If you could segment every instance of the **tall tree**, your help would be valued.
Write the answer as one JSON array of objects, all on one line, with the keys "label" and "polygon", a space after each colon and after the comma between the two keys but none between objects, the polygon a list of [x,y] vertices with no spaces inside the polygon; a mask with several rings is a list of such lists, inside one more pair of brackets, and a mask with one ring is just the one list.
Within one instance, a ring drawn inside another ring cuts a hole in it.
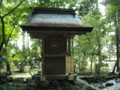
[{"label": "tall tree", "polygon": [[[0,34],[1,32],[1,37],[2,37],[0,41],[0,55],[1,53],[2,57],[4,52],[2,51],[6,51],[2,49],[5,48],[7,45],[13,31],[13,30],[14,29],[10,30],[11,31],[8,36],[10,37],[7,37],[7,26],[6,26],[8,22],[9,19],[9,24],[11,19],[9,16],[23,3],[23,0],[19,1],[20,2],[15,5],[13,5],[12,1],[2,0],[1,0],[0,5],[0,18],[1,22],[0,20],[1,29],[0,27],[1,31]],[[8,72],[12,72],[10,70],[10,63],[9,65],[7,60],[6,62],[7,70]],[[10,8],[11,6],[12,8],[13,9]],[[7,18],[7,22],[6,20]]]},{"label": "tall tree", "polygon": [[[4,0],[1,0],[0,7],[1,11],[0,9],[1,12],[0,13],[1,25],[2,39],[0,45],[0,52],[1,52],[3,47],[6,46],[7,42],[7,41],[6,37],[7,39],[6,34],[6,27],[5,18],[7,17],[19,7],[23,2],[23,0],[22,0],[15,6],[11,9],[7,11],[6,10],[11,6],[10,3],[12,2],[9,2],[9,6],[6,0],[2,1]],[[3,11],[4,11],[4,12],[3,13]],[[6,11],[6,12],[5,13],[5,11]]]},{"label": "tall tree", "polygon": [[117,66],[117,72],[118,70],[120,74],[120,49],[119,44],[120,40],[119,36],[120,28],[120,24],[119,26],[120,22],[120,18],[119,20],[120,16],[120,4],[119,6],[120,1],[118,0],[113,0],[115,1],[111,0],[104,0],[104,3],[107,7],[107,11],[106,15],[108,20],[108,23],[112,23],[110,22],[114,23],[113,27],[114,27],[116,34],[116,54],[117,60],[114,67],[113,72],[114,73],[115,73],[115,69]]}]

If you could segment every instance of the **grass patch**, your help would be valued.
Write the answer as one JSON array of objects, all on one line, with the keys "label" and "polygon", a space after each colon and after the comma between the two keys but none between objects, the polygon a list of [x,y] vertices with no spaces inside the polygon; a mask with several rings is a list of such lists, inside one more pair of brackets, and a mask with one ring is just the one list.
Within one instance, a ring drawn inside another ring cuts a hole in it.
[{"label": "grass patch", "polygon": [[25,84],[21,84],[13,83],[15,84],[2,85],[0,85],[0,90],[25,90],[26,85]]}]

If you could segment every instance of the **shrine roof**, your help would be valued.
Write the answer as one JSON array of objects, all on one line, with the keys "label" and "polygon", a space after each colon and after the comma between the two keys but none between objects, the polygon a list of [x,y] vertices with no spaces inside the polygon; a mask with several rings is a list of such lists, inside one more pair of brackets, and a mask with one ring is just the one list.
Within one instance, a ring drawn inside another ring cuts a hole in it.
[{"label": "shrine roof", "polygon": [[31,15],[28,16],[28,19],[26,24],[21,26],[24,32],[25,31],[32,32],[46,33],[57,32],[55,33],[59,32],[66,33],[70,32],[68,33],[78,34],[82,34],[87,32],[91,32],[93,28],[94,27],[89,27],[80,25],[80,19],[79,17],[75,15],[75,11],[71,9],[67,9],[55,8],[45,8],[35,7],[37,8],[32,8],[32,12]]}]

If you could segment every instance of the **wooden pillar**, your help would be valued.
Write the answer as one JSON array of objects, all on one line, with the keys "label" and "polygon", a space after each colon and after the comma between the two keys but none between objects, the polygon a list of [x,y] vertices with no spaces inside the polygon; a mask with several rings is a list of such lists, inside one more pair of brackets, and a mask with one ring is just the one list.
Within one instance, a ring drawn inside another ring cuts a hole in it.
[{"label": "wooden pillar", "polygon": [[69,57],[71,54],[71,45],[70,38],[68,38],[68,51]]},{"label": "wooden pillar", "polygon": [[42,47],[41,45],[42,49],[41,47],[42,51],[41,53],[42,59],[42,75],[44,75],[44,38],[42,38]]},{"label": "wooden pillar", "polygon": [[73,42],[73,37],[71,40],[71,54],[74,58],[74,53]]}]

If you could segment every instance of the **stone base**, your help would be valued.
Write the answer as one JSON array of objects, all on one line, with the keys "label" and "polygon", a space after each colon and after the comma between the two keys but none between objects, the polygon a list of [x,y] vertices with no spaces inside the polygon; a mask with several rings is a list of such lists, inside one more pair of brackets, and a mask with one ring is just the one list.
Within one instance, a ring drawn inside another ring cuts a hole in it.
[{"label": "stone base", "polygon": [[[42,82],[44,81],[39,81],[39,83],[36,83],[33,79],[32,82],[31,81],[32,85],[29,83],[28,83],[26,90],[101,90],[97,88],[92,86],[85,81],[78,78],[75,80],[54,80],[46,81]],[[34,86],[33,84],[34,81]]]},{"label": "stone base", "polygon": [[32,77],[36,80],[34,81],[44,81],[57,80],[74,80],[78,77],[77,76],[76,74],[72,74],[60,75],[42,75],[39,73],[36,74]]}]

